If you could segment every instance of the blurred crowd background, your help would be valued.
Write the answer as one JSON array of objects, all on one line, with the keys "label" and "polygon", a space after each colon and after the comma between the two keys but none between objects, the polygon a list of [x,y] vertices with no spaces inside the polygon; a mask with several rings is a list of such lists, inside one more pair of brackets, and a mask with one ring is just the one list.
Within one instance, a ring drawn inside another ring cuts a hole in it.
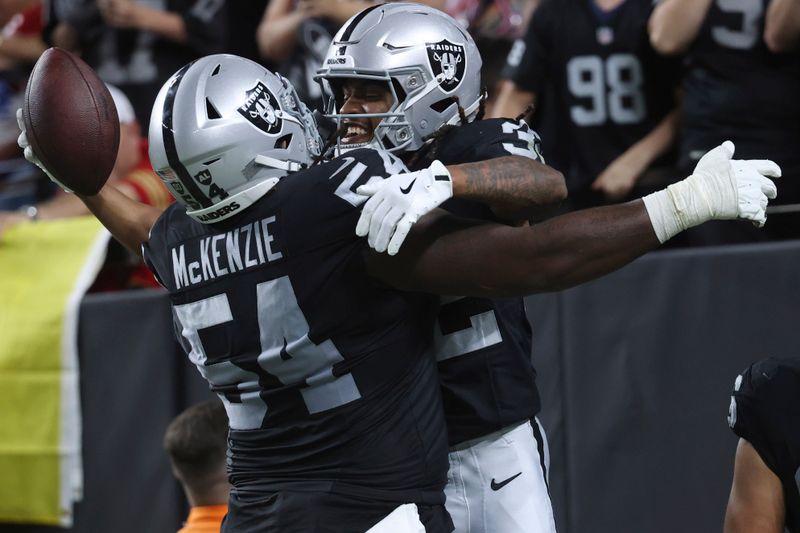
[{"label": "blurred crowd background", "polygon": [[[730,138],[737,145],[736,159],[774,159],[784,170],[766,227],[758,230],[745,222],[703,224],[670,241],[669,247],[748,243],[800,238],[800,18],[795,0],[432,0],[425,2],[450,14],[472,33],[482,54],[487,117],[523,117],[541,134],[545,159],[566,176],[570,197],[551,214],[638,198],[689,175],[701,154]],[[24,99],[27,79],[38,57],[51,45],[77,52],[110,87],[119,113],[122,140],[109,183],[136,200],[163,208],[173,201],[149,165],[146,140],[152,102],[164,81],[187,62],[207,54],[230,53],[250,58],[289,78],[309,107],[322,110],[323,96],[314,76],[337,29],[371,2],[351,0],[0,0],[0,255],[8,231],[16,226],[89,214],[81,201],[55,187],[38,169],[24,160],[15,140],[19,134],[15,114]],[[92,291],[156,287],[154,279],[138,259],[112,241]],[[10,343],[8,368],[23,368],[36,359]],[[6,303],[7,313],[0,322],[12,331],[28,319],[8,320],[22,308]],[[181,432],[174,428],[166,446],[173,460]],[[175,473],[190,494],[184,474],[173,463]],[[42,352],[61,345],[60,332]],[[721,269],[701,271],[697,277],[718,275]],[[720,389],[727,392],[729,374],[723,373]],[[35,299],[19,290],[20,303]],[[26,341],[43,336],[33,328]],[[762,301],[740,308],[762,309]],[[731,286],[745,286],[738,278]]]},{"label": "blurred crowd background", "polygon": [[[682,236],[669,246],[749,242],[800,237],[800,189],[795,183],[800,167],[800,63],[796,18],[788,0],[459,0],[431,0],[427,3],[452,15],[472,33],[481,49],[489,116],[525,117],[542,136],[546,160],[567,176],[570,199],[555,212],[627,200],[641,196],[688,175],[701,154],[726,139],[735,141],[739,158],[774,158],[785,170],[767,227],[759,232],[747,224],[707,224]],[[346,20],[369,4],[358,0],[2,0],[0,10],[0,233],[16,223],[87,214],[80,201],[63,198],[34,168],[23,161],[15,142],[18,133],[14,113],[23,100],[26,80],[38,56],[50,45],[78,52],[105,82],[121,90],[118,107],[125,108],[120,158],[110,181],[138,200],[163,207],[170,199],[147,164],[146,135],[152,102],[162,83],[185,63],[206,54],[228,52],[256,60],[288,77],[311,108],[322,108],[323,96],[314,76],[334,33]],[[116,263],[95,288],[108,289],[153,284],[123,253],[111,253],[108,261]]]}]

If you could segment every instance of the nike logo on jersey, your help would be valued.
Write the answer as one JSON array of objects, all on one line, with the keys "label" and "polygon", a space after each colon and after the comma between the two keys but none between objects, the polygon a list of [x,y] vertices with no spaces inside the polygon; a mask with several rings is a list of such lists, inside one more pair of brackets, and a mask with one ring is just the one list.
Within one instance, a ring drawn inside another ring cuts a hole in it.
[{"label": "nike logo on jersey", "polygon": [[492,478],[490,486],[493,491],[497,491],[499,490],[509,483],[522,474],[522,472],[518,473],[498,483]]},{"label": "nike logo on jersey", "polygon": [[405,188],[401,187],[400,189],[401,193],[406,194],[408,194],[413,186],[416,180],[416,176]]}]

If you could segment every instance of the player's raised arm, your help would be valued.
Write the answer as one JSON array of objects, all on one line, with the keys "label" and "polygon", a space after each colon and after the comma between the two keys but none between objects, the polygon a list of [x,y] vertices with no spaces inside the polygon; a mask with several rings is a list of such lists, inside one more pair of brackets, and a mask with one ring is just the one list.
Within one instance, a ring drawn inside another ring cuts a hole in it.
[{"label": "player's raised arm", "polygon": [[766,221],[765,211],[768,199],[776,196],[775,184],[766,176],[779,177],[780,169],[772,161],[749,161],[731,160],[734,152],[733,143],[727,142],[706,154],[688,178],[642,199],[622,204],[579,211],[551,219],[533,227],[516,228],[456,220],[438,213],[422,224],[396,259],[375,255],[370,258],[373,275],[397,287],[447,294],[503,296],[566,288],[598,277],[619,268],[682,231],[710,220],[744,218],[760,226]]},{"label": "player's raised arm", "polygon": [[661,0],[652,13],[648,25],[651,43],[654,49],[660,53],[666,55],[680,54],[686,51],[697,36],[704,20],[712,3],[712,0]]},{"label": "player's raised arm", "polygon": [[137,201],[130,198],[111,185],[106,185],[96,196],[78,196],[95,216],[119,242],[138,255],[142,255],[142,244],[148,240],[150,229],[162,212],[160,209]]},{"label": "player's raised arm", "polygon": [[768,6],[765,20],[764,33],[764,41],[768,48],[775,53],[789,52],[797,49],[800,44],[800,2],[789,0],[773,0]]},{"label": "player's raised arm", "polygon": [[[74,193],[78,197],[119,242],[138,255],[142,255],[141,246],[148,238],[149,231],[155,221],[161,215],[161,210],[155,207],[144,204],[130,198],[111,185],[105,184],[96,195]],[[25,123],[22,118],[22,110],[18,110],[17,117],[21,133],[18,139],[18,143],[23,152],[26,159],[37,166],[55,183],[68,193],[73,192],[69,187],[53,176],[34,152],[28,140]]]}]

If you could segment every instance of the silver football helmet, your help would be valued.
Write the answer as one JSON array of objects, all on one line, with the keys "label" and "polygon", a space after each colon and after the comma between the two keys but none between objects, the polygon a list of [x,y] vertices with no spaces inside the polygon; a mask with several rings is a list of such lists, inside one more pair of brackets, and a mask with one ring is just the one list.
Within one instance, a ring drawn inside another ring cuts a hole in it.
[{"label": "silver football helmet", "polygon": [[[482,61],[473,39],[453,18],[431,7],[413,3],[388,3],[367,8],[350,19],[335,36],[317,76],[327,96],[326,113],[340,123],[345,118],[382,118],[369,144],[392,151],[417,151],[432,134],[445,124],[459,124],[461,119],[457,103],[464,109],[467,120],[474,118],[483,99],[480,76]],[[341,81],[348,78],[385,82],[394,99],[391,109],[387,113],[364,114],[341,114],[342,96]]]},{"label": "silver football helmet", "polygon": [[221,54],[207,56],[185,66],[168,80],[161,89],[155,101],[149,128],[149,151],[151,164],[178,202],[185,205],[189,216],[202,223],[219,222],[242,211],[268,192],[281,177],[305,167],[320,153],[321,143],[313,117],[288,80],[247,59],[231,55]]}]

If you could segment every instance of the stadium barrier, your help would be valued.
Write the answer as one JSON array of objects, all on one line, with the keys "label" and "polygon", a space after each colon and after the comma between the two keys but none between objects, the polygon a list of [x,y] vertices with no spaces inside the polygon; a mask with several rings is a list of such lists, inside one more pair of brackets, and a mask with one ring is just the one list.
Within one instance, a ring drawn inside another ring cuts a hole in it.
[{"label": "stadium barrier", "polygon": [[[765,356],[800,356],[800,338],[793,329],[800,314],[800,243],[794,242],[651,253],[609,277],[562,292],[528,297],[527,302],[534,333],[534,354],[544,407],[540,417],[549,435],[551,453],[550,486],[560,533],[704,533],[721,530],[730,483],[736,440],[725,422],[734,377],[751,362]],[[160,442],[169,420],[188,405],[210,396],[207,387],[172,339],[171,316],[166,296],[158,290],[86,296],[82,306],[80,337],[84,431],[85,495],[76,509],[74,532],[173,533],[180,525],[186,511],[180,489],[172,477]],[[0,525],[0,532],[23,533],[57,531],[53,528]]]}]

